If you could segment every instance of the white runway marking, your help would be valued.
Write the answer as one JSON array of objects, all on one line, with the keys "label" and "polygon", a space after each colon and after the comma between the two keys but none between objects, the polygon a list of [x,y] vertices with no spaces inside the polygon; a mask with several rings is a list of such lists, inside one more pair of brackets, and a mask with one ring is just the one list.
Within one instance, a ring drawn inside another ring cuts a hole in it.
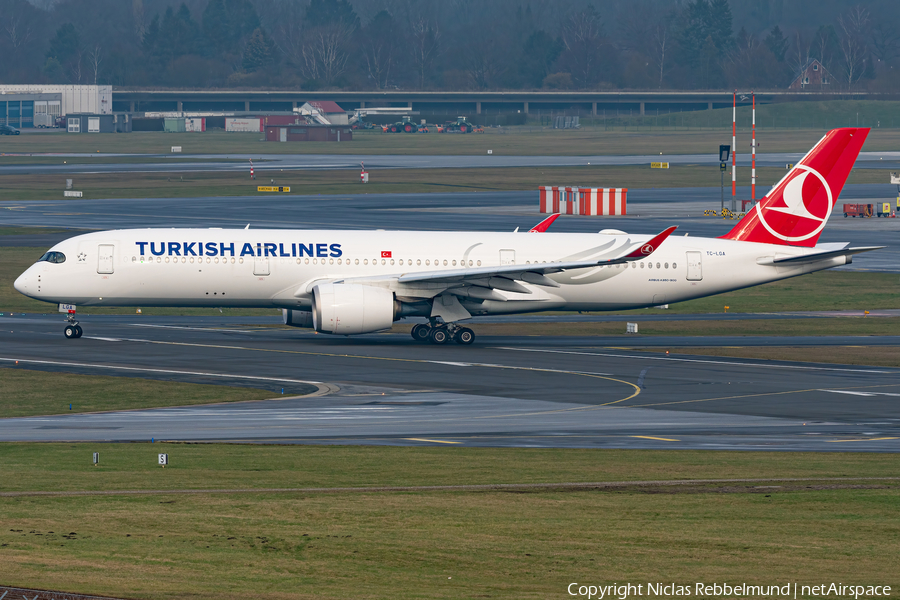
[{"label": "white runway marking", "polygon": [[850,368],[768,364],[762,363],[748,363],[710,359],[691,359],[674,357],[641,355],[627,355],[593,352],[556,350],[528,348],[498,347],[498,349],[525,352],[606,357],[647,360],[686,362],[708,364],[716,364],[730,366],[739,366],[761,368],[772,368],[796,370],[826,371],[877,374],[897,374],[897,370],[854,369]]},{"label": "white runway marking", "polygon": [[166,374],[189,375],[261,381],[267,381],[319,385],[323,382],[282,378],[217,373],[145,368],[132,367],[85,363],[27,359],[19,359],[4,357],[0,357],[0,361],[8,362],[60,366],[94,368],[149,373]]},{"label": "white runway marking", "polygon": [[892,396],[896,397],[900,396],[900,393],[876,392],[860,392],[856,391],[842,390],[821,389],[817,391],[842,394],[871,397],[872,396]]}]

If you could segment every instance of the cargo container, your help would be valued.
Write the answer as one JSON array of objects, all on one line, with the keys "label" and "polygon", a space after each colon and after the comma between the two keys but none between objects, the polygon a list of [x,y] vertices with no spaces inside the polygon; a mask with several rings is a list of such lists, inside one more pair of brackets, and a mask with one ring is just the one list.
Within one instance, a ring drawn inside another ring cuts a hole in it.
[{"label": "cargo container", "polygon": [[186,132],[186,123],[184,117],[180,118],[164,118],[164,132]]},{"label": "cargo container", "polygon": [[348,126],[340,127],[304,124],[297,126],[265,126],[266,141],[281,142],[322,141],[331,142],[341,142],[352,141],[352,129]]},{"label": "cargo container", "polygon": [[846,202],[843,206],[844,217],[872,217],[873,213],[873,204],[847,204]]},{"label": "cargo container", "polygon": [[206,131],[206,117],[189,117],[185,119],[185,132],[202,132]]},{"label": "cargo container", "polygon": [[114,114],[70,114],[65,117],[66,123],[66,129],[68,133],[126,133],[132,131],[132,122],[131,115],[127,113],[116,113]]},{"label": "cargo container", "polygon": [[263,128],[262,119],[258,118],[225,118],[225,130],[233,132],[262,132]]},{"label": "cargo container", "polygon": [[892,213],[891,208],[891,202],[882,202],[877,205],[877,211],[876,213],[877,217],[891,217]]}]

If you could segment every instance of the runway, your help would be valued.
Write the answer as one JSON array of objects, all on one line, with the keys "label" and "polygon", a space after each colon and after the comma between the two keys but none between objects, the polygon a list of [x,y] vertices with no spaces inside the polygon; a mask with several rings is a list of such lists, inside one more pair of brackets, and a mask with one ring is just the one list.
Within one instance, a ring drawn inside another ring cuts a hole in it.
[{"label": "runway", "polygon": [[[85,317],[85,338],[63,340],[60,316],[0,316],[1,368],[20,368],[249,386],[272,390],[274,400],[234,404],[0,420],[0,441],[127,441],[160,440],[288,443],[442,445],[608,448],[666,448],[897,452],[900,448],[900,369],[705,357],[677,354],[677,347],[714,343],[736,345],[737,338],[482,337],[472,347],[419,345],[403,334],[383,334],[344,338],[267,327],[256,318]],[[900,343],[897,338],[777,338],[753,338],[758,343],[797,345]],[[316,397],[287,398],[311,382],[322,390]],[[670,348],[671,354],[639,350],[640,345]]]},{"label": "runway", "polygon": [[[362,161],[368,170],[395,169],[546,167],[647,165],[652,162],[668,162],[673,165],[719,166],[718,155],[712,154],[612,155],[568,156],[528,156],[493,154],[463,155],[357,155],[269,154],[183,154],[173,155],[64,153],[66,154],[33,154],[29,156],[59,158],[60,164],[34,164],[0,165],[0,174],[119,173],[160,172],[210,172],[247,171],[247,161],[253,160],[255,169],[261,172],[272,170],[307,170],[358,169]],[[900,166],[900,152],[861,152],[856,165],[857,169],[884,169],[897,170]],[[781,167],[798,162],[804,153],[758,153],[756,159],[757,167]],[[63,164],[62,161],[70,158],[91,159],[124,158],[145,158],[163,162],[129,163]],[[741,152],[737,158],[738,169],[751,167],[750,157]]]},{"label": "runway", "polygon": [[[538,191],[410,194],[370,194],[322,196],[281,195],[264,198],[244,196],[223,197],[131,199],[72,199],[53,201],[7,202],[0,204],[0,224],[39,227],[66,227],[78,229],[108,229],[150,227],[190,227],[257,228],[437,230],[511,231],[517,227],[526,231],[544,217],[538,213]],[[703,216],[703,209],[719,207],[720,191],[712,188],[629,189],[628,196],[628,217],[591,217],[563,216],[552,225],[551,232],[595,232],[607,227],[637,234],[656,233],[673,224],[680,226],[675,235],[714,237],[724,235],[735,225],[735,221]],[[859,246],[887,246],[884,250],[855,256],[853,264],[842,269],[900,272],[900,219],[844,219],[841,210],[841,202],[864,201],[890,197],[894,186],[877,184],[847,185],[819,242],[847,242]],[[0,244],[50,246],[69,235],[55,235],[42,239],[7,236]],[[739,188],[738,197],[750,197],[750,188]]]}]

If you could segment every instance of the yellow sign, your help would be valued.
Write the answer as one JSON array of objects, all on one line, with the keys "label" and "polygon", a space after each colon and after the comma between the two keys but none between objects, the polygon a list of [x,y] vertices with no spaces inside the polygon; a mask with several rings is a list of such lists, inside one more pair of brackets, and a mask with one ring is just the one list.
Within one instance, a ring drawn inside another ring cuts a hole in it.
[{"label": "yellow sign", "polygon": [[651,162],[651,168],[668,169],[669,167],[669,163],[667,162]]},{"label": "yellow sign", "polygon": [[290,192],[292,188],[288,187],[268,186],[258,186],[258,192]]}]

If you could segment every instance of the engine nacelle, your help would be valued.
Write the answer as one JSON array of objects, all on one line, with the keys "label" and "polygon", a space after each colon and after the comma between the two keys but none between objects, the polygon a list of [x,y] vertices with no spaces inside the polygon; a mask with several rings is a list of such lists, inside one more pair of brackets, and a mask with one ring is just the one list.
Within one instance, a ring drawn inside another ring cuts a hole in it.
[{"label": "engine nacelle", "polygon": [[288,326],[304,328],[313,328],[313,316],[311,311],[306,311],[287,309],[283,309],[283,323]]},{"label": "engine nacelle", "polygon": [[318,332],[346,335],[369,333],[388,329],[392,326],[396,312],[393,293],[387,289],[357,284],[340,284],[326,283],[317,285],[313,289],[313,303],[312,308],[313,326]]}]

